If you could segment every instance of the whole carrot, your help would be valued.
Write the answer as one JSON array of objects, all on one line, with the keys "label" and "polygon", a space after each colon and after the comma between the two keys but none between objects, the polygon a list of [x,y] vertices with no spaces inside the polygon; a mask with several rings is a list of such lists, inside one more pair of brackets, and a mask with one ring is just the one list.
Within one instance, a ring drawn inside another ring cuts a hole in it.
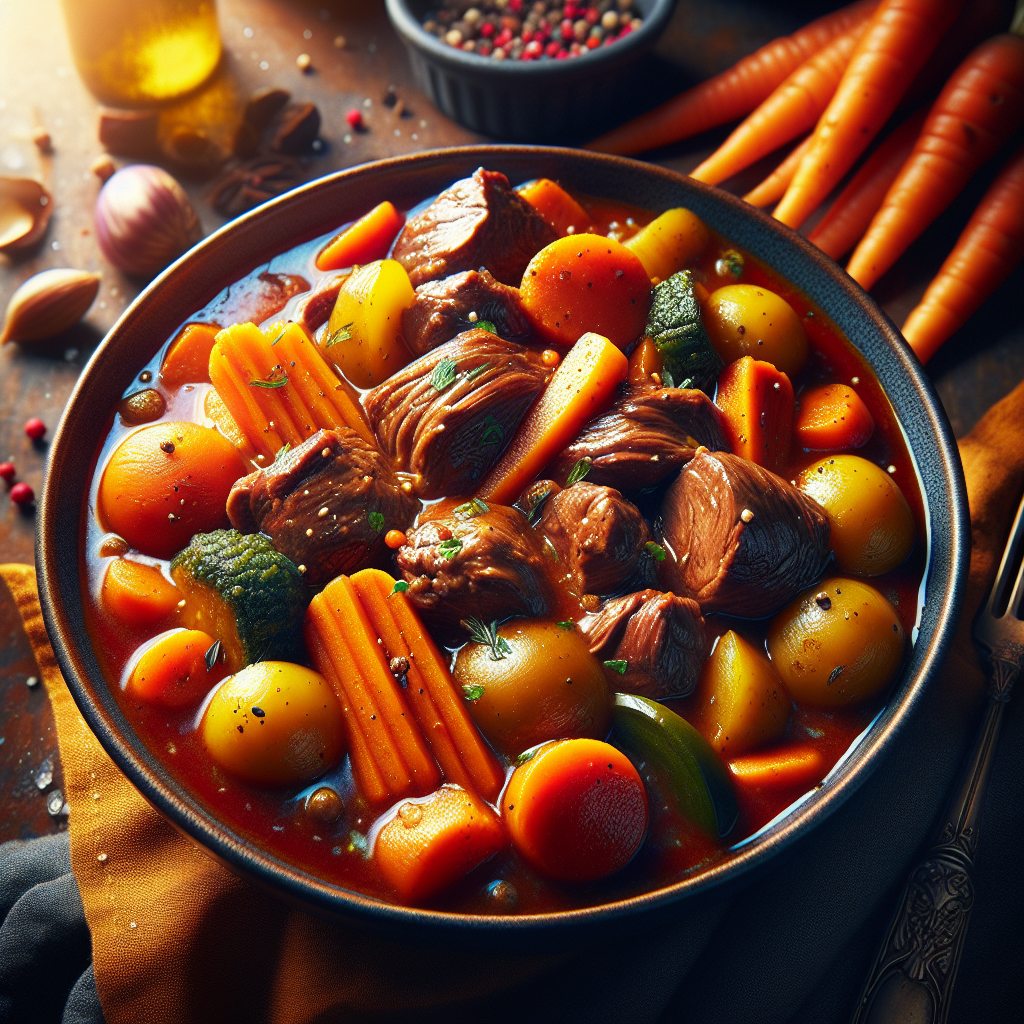
[{"label": "whole carrot", "polygon": [[855,50],[831,102],[817,123],[812,143],[774,215],[789,227],[799,227],[846,173],[896,109],[905,92],[961,9],[963,0],[882,0]]},{"label": "whole carrot", "polygon": [[1020,263],[1024,249],[1024,146],[1011,159],[988,190],[917,307],[912,311],[903,327],[904,336],[922,363],[926,363],[948,337],[952,335],[1013,270]]},{"label": "whole carrot", "polygon": [[829,103],[846,68],[852,52],[867,26],[865,21],[832,40],[793,71],[730,135],[715,152],[690,173],[692,178],[710,184],[718,184],[813,127]]},{"label": "whole carrot", "polygon": [[834,259],[838,259],[849,251],[862,236],[882,203],[889,188],[912,151],[928,111],[924,108],[911,116],[895,129],[868,158],[808,237],[815,245]]},{"label": "whole carrot", "polygon": [[697,85],[649,112],[589,143],[587,148],[605,152],[628,155],[653,149],[695,135],[748,114],[761,102],[798,66],[837,36],[869,18],[877,5],[878,0],[860,0],[812,22],[792,35],[774,40],[720,74]]},{"label": "whole carrot", "polygon": [[754,206],[765,207],[777,202],[785,192],[796,170],[810,146],[813,136],[809,134],[776,168],[773,172],[752,190],[743,196],[744,200]]},{"label": "whole carrot", "polygon": [[912,152],[889,189],[882,204],[852,256],[846,270],[865,288],[870,288],[966,185],[972,175],[1004,145],[1024,120],[1024,39],[1012,34],[1004,34],[987,41],[973,51],[954,73],[931,109]]}]

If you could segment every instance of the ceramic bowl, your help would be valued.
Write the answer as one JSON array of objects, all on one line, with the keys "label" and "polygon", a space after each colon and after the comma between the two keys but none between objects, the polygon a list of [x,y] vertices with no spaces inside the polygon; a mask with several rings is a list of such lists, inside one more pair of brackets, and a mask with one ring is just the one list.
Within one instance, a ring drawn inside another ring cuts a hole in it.
[{"label": "ceramic bowl", "polygon": [[450,47],[422,28],[423,17],[440,6],[437,0],[385,0],[393,27],[405,44],[416,82],[441,112],[474,131],[503,140],[530,142],[580,142],[610,125],[624,98],[637,84],[639,61],[655,44],[668,23],[677,0],[634,0],[634,10],[643,20],[642,27],[612,44],[566,60],[500,61]]},{"label": "ceramic bowl", "polygon": [[[108,753],[145,797],[179,829],[234,870],[310,910],[397,937],[428,932],[433,939],[503,943],[564,941],[567,933],[600,934],[604,928],[641,927],[750,880],[809,833],[854,792],[893,743],[939,667],[953,635],[968,564],[969,520],[959,457],[947,421],[932,386],[889,318],[839,267],[795,233],[735,197],[662,168],[621,158],[564,149],[532,147],[467,147],[414,154],[364,165],[314,181],[237,219],[210,236],[158,276],[129,307],[94,354],[79,381],[54,438],[38,518],[37,564],[44,617],[58,660],[78,707]],[[707,871],[636,897],[579,911],[526,917],[460,915],[388,905],[330,885],[275,858],[228,828],[174,780],[137,738],[106,683],[86,629],[83,607],[83,496],[113,408],[166,338],[222,289],[281,253],[359,216],[386,197],[400,208],[411,208],[482,165],[506,173],[514,184],[544,174],[592,195],[613,197],[657,211],[684,204],[722,234],[779,272],[816,302],[862,353],[886,389],[913,456],[925,501],[929,552],[922,617],[914,651],[889,700],[854,749],[803,802]]]}]

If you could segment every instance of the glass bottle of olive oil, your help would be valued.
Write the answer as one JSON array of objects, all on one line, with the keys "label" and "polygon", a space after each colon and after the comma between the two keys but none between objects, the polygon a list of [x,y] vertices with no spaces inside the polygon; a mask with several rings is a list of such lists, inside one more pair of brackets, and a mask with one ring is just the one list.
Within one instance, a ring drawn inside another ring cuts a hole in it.
[{"label": "glass bottle of olive oil", "polygon": [[61,0],[71,48],[79,74],[92,93],[105,103],[122,106],[145,105],[171,99],[196,87],[208,77],[220,60],[221,44],[214,0]]}]

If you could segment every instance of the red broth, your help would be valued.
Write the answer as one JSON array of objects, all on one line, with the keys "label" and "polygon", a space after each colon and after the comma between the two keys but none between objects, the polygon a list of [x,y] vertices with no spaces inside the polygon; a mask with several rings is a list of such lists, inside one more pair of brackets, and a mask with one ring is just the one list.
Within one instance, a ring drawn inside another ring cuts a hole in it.
[{"label": "red broth", "polygon": [[[231,777],[211,762],[196,728],[202,709],[168,709],[135,701],[124,687],[137,651],[158,634],[175,626],[173,619],[148,630],[134,629],[112,617],[99,598],[103,576],[112,555],[101,553],[106,537],[95,515],[98,483],[108,456],[133,429],[112,412],[107,437],[95,457],[93,480],[83,508],[81,543],[86,614],[94,648],[115,698],[142,742],[192,795],[228,828],[268,853],[333,885],[389,901],[394,897],[366,855],[367,838],[376,817],[358,797],[347,756],[340,765],[305,788],[256,787]],[[729,856],[729,847],[749,837],[804,796],[805,787],[782,789],[736,787],[741,817],[724,842],[712,841],[674,809],[650,771],[641,769],[650,794],[651,824],[645,845],[626,868],[604,881],[579,885],[556,884],[537,875],[510,846],[478,867],[428,905],[453,912],[534,914],[592,906],[669,885]],[[821,310],[775,273],[746,254],[743,282],[767,286],[786,299],[802,319],[813,347],[809,361],[793,382],[796,394],[823,383],[853,383],[877,423],[874,436],[857,454],[889,470],[911,506],[916,526],[916,544],[905,564],[870,581],[895,606],[908,637],[916,636],[927,556],[924,509],[916,471],[888,399],[862,357]],[[827,772],[842,758],[884,705],[884,696],[851,708],[825,711],[794,707],[782,743],[810,744],[821,752]],[[223,312],[226,302],[243,305],[246,291],[258,287],[260,273],[300,275],[314,286],[321,276],[313,258],[331,234],[275,257],[190,317],[190,321],[212,320],[211,311]],[[167,345],[144,367],[130,392],[155,387],[167,402],[162,420],[207,421],[202,407],[208,383],[165,388],[158,373]],[[625,239],[655,215],[618,202],[581,196],[599,231]],[[314,824],[303,810],[306,794],[326,783],[337,789],[346,810],[332,825]],[[714,614],[707,617],[708,628],[718,637],[731,628],[763,648],[769,620],[742,620]],[[734,245],[715,235],[694,271],[711,289],[732,281],[717,276],[714,262]],[[519,896],[513,907],[496,901],[487,889],[494,880],[510,881]],[[788,480],[828,452],[795,451],[785,475]],[[686,718],[693,714],[696,697],[664,702]],[[168,563],[131,551],[130,558],[168,570]],[[286,319],[301,293],[270,320]]]}]

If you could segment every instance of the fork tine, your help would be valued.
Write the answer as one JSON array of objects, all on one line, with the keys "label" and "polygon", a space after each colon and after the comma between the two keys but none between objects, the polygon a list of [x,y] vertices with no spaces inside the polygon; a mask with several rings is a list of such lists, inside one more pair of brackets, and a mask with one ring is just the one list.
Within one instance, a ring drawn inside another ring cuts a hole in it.
[{"label": "fork tine", "polygon": [[[1010,575],[1024,541],[1024,499],[1022,499],[1016,515],[1004,553],[985,609],[988,614],[999,618],[1008,613],[1019,617],[1021,595],[1024,591],[1024,559],[1014,581],[1012,590],[1004,604],[1000,598],[1009,591],[1011,583]],[[1000,616],[995,616],[995,607],[997,602],[1004,607],[1004,611]]]}]

